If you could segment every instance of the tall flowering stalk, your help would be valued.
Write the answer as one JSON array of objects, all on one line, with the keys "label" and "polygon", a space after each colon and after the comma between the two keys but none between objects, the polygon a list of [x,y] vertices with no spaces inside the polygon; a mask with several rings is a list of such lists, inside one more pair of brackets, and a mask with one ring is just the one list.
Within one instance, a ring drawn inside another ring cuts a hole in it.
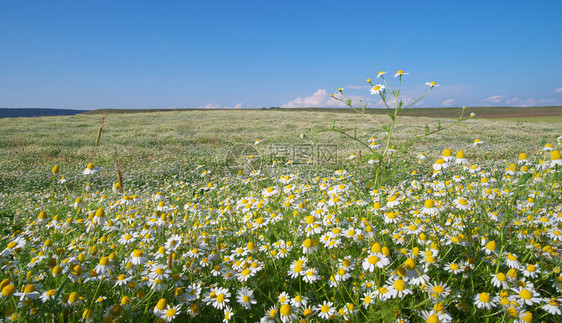
[{"label": "tall flowering stalk", "polygon": [[[410,146],[415,142],[420,139],[460,124],[463,121],[468,119],[463,116],[466,107],[462,108],[458,118],[453,124],[443,127],[439,122],[436,130],[430,131],[427,125],[423,134],[415,134],[412,139],[398,145],[393,145],[392,138],[398,116],[407,109],[413,106],[430,94],[433,89],[439,86],[435,81],[425,83],[429,88],[427,92],[419,98],[408,103],[404,101],[400,98],[402,79],[403,76],[409,74],[400,70],[395,73],[394,78],[398,78],[398,86],[396,90],[390,88],[385,77],[386,72],[382,71],[377,74],[377,79],[380,78],[382,83],[374,84],[370,78],[366,80],[372,87],[369,92],[373,95],[379,95],[388,113],[390,120],[390,124],[384,124],[367,113],[366,109],[369,104],[359,100],[359,107],[354,106],[352,100],[345,96],[342,88],[339,88],[336,94],[329,95],[334,99],[344,103],[354,111],[374,121],[385,133],[385,139],[382,154],[374,150],[380,146],[373,141],[367,142],[357,137],[357,129],[355,129],[351,135],[344,127],[338,127],[334,124],[329,129],[322,129],[316,132],[333,131],[351,139],[366,147],[371,153],[377,157],[377,165],[374,170],[374,186],[379,188],[386,179],[383,172],[384,166],[390,164],[390,160],[391,152]],[[475,117],[473,113],[469,117]]]}]

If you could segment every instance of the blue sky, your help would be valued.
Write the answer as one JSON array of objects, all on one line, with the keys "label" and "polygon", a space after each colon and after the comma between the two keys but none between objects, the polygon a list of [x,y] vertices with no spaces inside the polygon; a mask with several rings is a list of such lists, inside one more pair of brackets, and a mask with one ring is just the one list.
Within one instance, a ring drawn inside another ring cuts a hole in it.
[{"label": "blue sky", "polygon": [[[88,2],[30,1],[4,1],[0,13],[0,108],[17,107],[44,107],[86,109],[105,108],[146,108],[219,107],[223,104],[189,72],[151,33],[155,33],[231,107],[312,106],[335,106],[329,95],[341,87],[355,99],[365,99],[373,108],[380,105],[379,99],[370,95],[365,82],[367,74],[374,79],[380,69],[393,74],[398,68],[410,73],[403,80],[404,99],[417,97],[426,91],[425,81],[435,81],[440,84],[419,106],[511,106],[562,105],[562,1],[290,1],[262,1],[92,1]],[[377,66],[390,49],[407,35],[405,39]],[[391,75],[389,85],[396,85]]]}]

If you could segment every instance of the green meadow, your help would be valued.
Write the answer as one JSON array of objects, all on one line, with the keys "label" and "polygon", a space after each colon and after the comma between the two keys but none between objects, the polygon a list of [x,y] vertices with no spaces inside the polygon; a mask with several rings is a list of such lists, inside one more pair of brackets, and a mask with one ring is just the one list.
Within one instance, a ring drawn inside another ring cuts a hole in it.
[{"label": "green meadow", "polygon": [[[363,116],[343,111],[265,109],[261,110],[125,111],[81,114],[72,116],[0,119],[0,313],[8,321],[91,322],[187,321],[198,322],[313,322],[333,320],[340,322],[543,322],[559,320],[562,309],[562,282],[560,252],[562,247],[561,128],[555,116],[524,117],[520,122],[498,120],[495,109],[471,110],[477,115],[454,127],[423,138],[402,149],[394,149],[417,135],[452,125],[461,109],[446,110],[436,118],[437,109],[398,118],[389,152],[382,161],[380,181],[373,180],[385,134],[375,123],[388,124],[388,116],[372,113]],[[369,149],[351,140],[350,136],[370,143]],[[348,136],[328,130],[340,127]]]}]

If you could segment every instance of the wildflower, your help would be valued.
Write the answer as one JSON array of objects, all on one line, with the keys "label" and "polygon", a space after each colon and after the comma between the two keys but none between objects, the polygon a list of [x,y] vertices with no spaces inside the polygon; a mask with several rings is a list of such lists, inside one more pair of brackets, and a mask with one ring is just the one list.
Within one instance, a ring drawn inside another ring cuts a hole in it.
[{"label": "wildflower", "polygon": [[313,283],[319,279],[319,277],[318,272],[316,268],[309,268],[307,269],[306,269],[305,273],[303,276],[303,280],[308,283]]},{"label": "wildflower", "polygon": [[439,208],[435,206],[434,200],[430,199],[426,200],[425,199],[424,206],[421,211],[422,214],[433,215],[435,215],[439,213]]},{"label": "wildflower", "polygon": [[401,77],[403,75],[407,75],[410,73],[405,73],[404,71],[400,70],[399,71],[398,70],[394,76],[395,78],[399,76]]},{"label": "wildflower", "polygon": [[53,289],[49,290],[47,290],[43,292],[39,298],[40,298],[43,303],[44,303],[50,300],[53,300],[57,292],[57,290]]},{"label": "wildflower", "polygon": [[73,205],[74,208],[80,208],[82,206],[83,200],[83,199],[79,197],[79,198],[76,199]]},{"label": "wildflower", "polygon": [[2,287],[1,293],[2,297],[7,297],[12,296],[16,291],[16,289],[15,285],[9,283]]},{"label": "wildflower", "polygon": [[491,310],[491,308],[497,306],[495,299],[491,297],[489,293],[483,292],[476,295],[475,294],[474,301],[475,305],[480,309],[484,309]]},{"label": "wildflower", "polygon": [[98,167],[94,167],[94,165],[93,163],[89,163],[85,169],[84,168],[83,174],[86,175],[92,175],[98,172],[99,172],[100,168]]},{"label": "wildflower", "polygon": [[526,287],[525,288],[521,287],[517,289],[511,289],[517,294],[516,298],[520,299],[524,304],[531,306],[534,304],[538,304],[538,303],[542,302],[542,298],[541,298],[539,293],[534,290],[534,289]]},{"label": "wildflower", "polygon": [[378,84],[374,86],[370,89],[370,93],[373,95],[379,94],[379,93],[385,89],[385,86],[382,84]]},{"label": "wildflower", "polygon": [[306,307],[306,306],[308,303],[308,298],[299,294],[298,293],[295,297],[290,300],[290,302],[293,306],[298,308],[301,307]]},{"label": "wildflower", "polygon": [[300,275],[304,275],[305,273],[304,269],[306,266],[307,258],[302,257],[300,259],[293,261],[288,272],[288,274],[291,278],[295,278],[299,276]]},{"label": "wildflower", "polygon": [[127,234],[122,235],[120,239],[118,241],[119,244],[123,245],[127,245],[134,242],[135,240],[135,239],[132,235],[127,233]]},{"label": "wildflower", "polygon": [[397,279],[393,281],[388,280],[387,284],[389,285],[388,291],[389,289],[389,298],[401,298],[409,294],[413,293],[408,287],[405,280],[403,279]]},{"label": "wildflower", "polygon": [[[384,74],[388,73],[387,72],[381,71],[379,71],[377,75],[377,78],[382,77],[384,78]],[[368,82],[370,83],[370,79]]]},{"label": "wildflower", "polygon": [[497,246],[496,242],[493,240],[488,242],[487,242],[485,246],[481,249],[486,253],[486,255],[496,254],[495,249],[496,251]]},{"label": "wildflower", "polygon": [[80,296],[77,292],[73,292],[68,296],[67,305],[70,306],[75,306],[81,303],[82,302],[82,298]]},{"label": "wildflower", "polygon": [[95,268],[96,273],[103,275],[108,274],[110,273],[111,269],[111,267],[110,262],[108,257],[102,257],[99,262],[97,266]]},{"label": "wildflower", "polygon": [[433,169],[437,171],[447,168],[448,168],[449,165],[448,164],[445,160],[440,158],[433,164]]},{"label": "wildflower", "polygon": [[[26,285],[23,291],[24,292],[19,292],[14,294],[14,296],[19,297],[20,301],[20,302],[27,299],[33,299],[39,297],[40,293],[36,291],[36,288],[34,284],[29,284],[27,285]],[[4,288],[2,291],[3,295],[4,293]]]},{"label": "wildflower", "polygon": [[142,250],[135,249],[131,254],[131,261],[133,265],[142,265],[146,260],[146,258],[145,258]]},{"label": "wildflower", "polygon": [[331,316],[335,314],[335,309],[332,302],[325,301],[321,304],[316,306],[315,309],[318,313],[318,316],[322,319],[326,320],[330,318]]},{"label": "wildflower", "polygon": [[537,265],[529,264],[527,264],[524,268],[523,270],[523,274],[525,277],[536,278],[540,273],[541,272],[539,268],[537,268]]},{"label": "wildflower", "polygon": [[455,160],[456,164],[460,164],[463,165],[468,163],[468,159],[465,156],[464,152],[462,151],[458,151],[456,155]]},{"label": "wildflower", "polygon": [[126,277],[126,275],[122,274],[121,274],[115,278],[116,281],[114,286],[123,286],[128,284],[133,278],[134,277]]},{"label": "wildflower", "polygon": [[541,307],[542,309],[546,311],[550,314],[557,315],[562,315],[562,299],[551,298],[549,299],[544,299],[547,303]]},{"label": "wildflower", "polygon": [[515,254],[509,253],[507,253],[504,261],[506,265],[510,268],[514,269],[518,269],[522,266],[521,265],[518,260],[518,258]]},{"label": "wildflower", "polygon": [[242,282],[245,282],[251,277],[255,274],[255,272],[248,268],[247,268],[238,273],[237,275],[237,279]]},{"label": "wildflower", "polygon": [[448,272],[456,274],[461,272],[464,271],[464,267],[456,263],[452,262],[445,266],[445,270]]},{"label": "wildflower", "polygon": [[376,299],[375,292],[371,291],[364,293],[363,297],[361,299],[363,305],[367,310],[371,304],[374,304]]},{"label": "wildflower", "polygon": [[168,307],[166,299],[162,298],[158,301],[158,302],[153,311],[154,314],[160,318],[163,316],[165,316],[167,312],[167,307]]},{"label": "wildflower", "polygon": [[158,264],[154,264],[151,266],[151,270],[149,274],[149,278],[153,280],[156,279],[162,280],[166,280],[168,279],[170,274],[171,274],[171,270],[167,268],[163,265]]},{"label": "wildflower", "polygon": [[452,322],[452,318],[450,314],[444,310],[444,307],[442,303],[437,303],[431,311],[428,311],[422,310],[420,314],[424,320],[424,322],[431,323],[447,323]]},{"label": "wildflower", "polygon": [[517,171],[517,167],[515,163],[511,163],[505,170],[505,173],[508,175],[515,175]]},{"label": "wildflower", "polygon": [[390,261],[387,257],[381,254],[377,253],[377,254],[372,253],[367,257],[366,257],[362,264],[363,269],[366,271],[373,272],[375,268],[376,267],[380,268],[384,268],[385,266],[389,265]]},{"label": "wildflower", "polygon": [[93,320],[94,313],[92,309],[87,308],[83,311],[82,316],[83,320],[86,322],[92,322]]},{"label": "wildflower", "polygon": [[160,316],[161,319],[166,321],[167,322],[171,322],[177,316],[181,313],[180,311],[181,305],[177,305],[173,307],[172,307],[169,305],[167,305],[166,310],[167,311]]},{"label": "wildflower", "polygon": [[447,162],[450,162],[454,160],[455,159],[452,155],[452,153],[450,149],[444,149],[441,158]]},{"label": "wildflower", "polygon": [[98,208],[93,218],[92,223],[98,225],[104,225],[106,221],[105,215],[105,211],[101,208]]},{"label": "wildflower", "polygon": [[231,307],[227,305],[224,310],[224,315],[223,322],[229,322],[229,321],[232,317],[234,314],[234,313]]},{"label": "wildflower", "polygon": [[448,287],[446,283],[440,283],[438,282],[434,284],[429,283],[425,286],[425,290],[429,295],[430,297],[434,299],[441,300],[451,294],[451,290],[452,291],[450,287]]},{"label": "wildflower", "polygon": [[479,139],[475,139],[473,142],[473,147],[476,147],[482,144],[484,144],[482,143],[484,142]]},{"label": "wildflower", "polygon": [[41,211],[38,216],[37,221],[37,223],[42,224],[44,224],[48,222],[48,219],[47,215],[45,211]]},{"label": "wildflower", "polygon": [[453,202],[453,203],[457,209],[467,211],[465,210],[470,210],[472,206],[472,202],[462,197],[457,197]]},{"label": "wildflower", "polygon": [[560,151],[556,150],[552,150],[550,153],[550,167],[554,167],[558,165],[560,167],[562,167],[562,159]]},{"label": "wildflower", "polygon": [[433,81],[431,82],[426,82],[425,84],[429,86],[431,87],[429,88],[437,87],[440,85]]},{"label": "wildflower", "polygon": [[296,315],[293,308],[292,308],[291,304],[287,303],[281,305],[279,309],[280,316],[283,323],[292,322],[296,319]]},{"label": "wildflower", "polygon": [[223,309],[226,304],[230,301],[229,298],[231,295],[228,290],[229,289],[221,288],[220,287],[215,290],[215,298],[211,301],[212,306],[218,309]]},{"label": "wildflower", "polygon": [[273,306],[271,307],[270,307],[266,313],[266,316],[261,319],[261,322],[269,322],[273,323],[276,322],[278,311],[277,307]]},{"label": "wildflower", "polygon": [[252,307],[251,306],[257,303],[253,295],[253,291],[245,287],[243,287],[238,291],[236,299],[239,304],[244,308],[248,310]]}]

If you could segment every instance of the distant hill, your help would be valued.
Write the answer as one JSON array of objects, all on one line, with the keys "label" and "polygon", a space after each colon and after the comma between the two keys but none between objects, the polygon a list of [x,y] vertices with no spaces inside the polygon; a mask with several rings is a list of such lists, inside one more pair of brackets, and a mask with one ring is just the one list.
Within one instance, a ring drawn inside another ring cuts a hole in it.
[{"label": "distant hill", "polygon": [[[537,107],[467,107],[464,112],[464,117],[468,117],[473,111],[477,118],[488,118],[492,119],[511,118],[518,118],[541,117],[545,118],[562,116],[562,106],[541,106]],[[461,110],[460,106],[455,108],[411,108],[404,111],[402,115],[413,117],[446,118],[457,118]],[[191,109],[100,109],[87,111],[85,114],[117,114],[140,113],[166,112],[181,111],[191,112],[200,111],[208,111],[225,110],[223,109],[200,109],[195,108]],[[302,112],[302,111],[315,112],[338,113],[357,113],[349,108],[317,108],[313,107],[301,108],[286,108],[272,107],[270,108],[257,108],[251,110],[264,110]],[[388,109],[380,108],[367,108],[364,112],[368,114],[385,115],[389,113]],[[242,110],[238,109],[228,109],[225,111],[230,111],[234,113]]]},{"label": "distant hill", "polygon": [[8,118],[29,117],[52,116],[57,116],[74,115],[88,111],[88,110],[59,109],[39,108],[0,108],[0,118]]}]

